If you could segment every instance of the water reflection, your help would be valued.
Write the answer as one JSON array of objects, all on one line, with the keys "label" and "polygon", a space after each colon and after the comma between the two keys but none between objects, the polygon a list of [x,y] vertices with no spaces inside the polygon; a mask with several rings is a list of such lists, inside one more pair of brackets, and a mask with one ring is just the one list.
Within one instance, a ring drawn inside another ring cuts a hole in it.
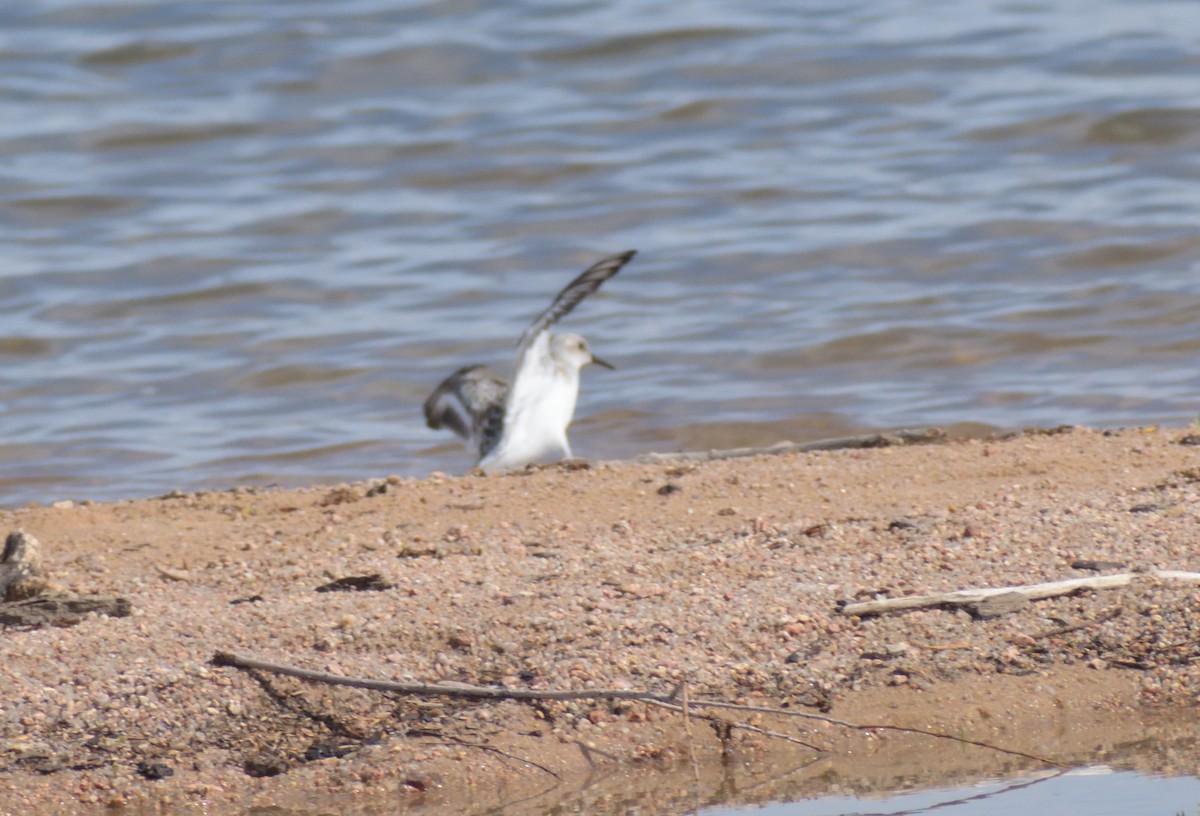
[{"label": "water reflection", "polygon": [[733,816],[751,812],[768,816],[893,816],[934,812],[951,816],[1023,816],[1027,814],[1052,812],[1066,816],[1123,816],[1133,813],[1192,814],[1200,807],[1200,779],[1193,777],[1163,777],[1116,771],[1104,766],[1093,766],[1074,770],[1022,778],[981,782],[965,787],[928,790],[868,798],[833,796],[804,801],[746,808],[718,808],[698,811],[705,816]]}]

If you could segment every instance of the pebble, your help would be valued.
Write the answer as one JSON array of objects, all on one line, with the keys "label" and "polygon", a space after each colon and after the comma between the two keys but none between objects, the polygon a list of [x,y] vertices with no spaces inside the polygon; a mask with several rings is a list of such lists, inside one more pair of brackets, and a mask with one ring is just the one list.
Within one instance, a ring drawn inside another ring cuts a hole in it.
[{"label": "pebble", "polygon": [[[0,721],[23,724],[30,740],[58,746],[62,727],[90,733],[146,734],[171,744],[181,776],[197,752],[214,758],[197,789],[210,793],[243,784],[227,746],[236,740],[272,746],[280,719],[260,714],[269,703],[247,674],[206,665],[215,647],[357,676],[418,681],[453,680],[536,688],[647,687],[667,693],[683,678],[693,695],[762,702],[816,689],[834,701],[852,685],[927,689],[960,674],[1048,672],[1068,663],[1107,672],[1120,661],[1141,660],[1143,692],[1155,700],[1196,698],[1200,666],[1162,654],[1163,644],[1193,642],[1200,625],[1195,589],[1171,584],[1045,600],[987,621],[940,609],[858,620],[836,614],[839,600],[1068,578],[1075,558],[1195,569],[1184,543],[1194,539],[1195,513],[1128,512],[1135,505],[1200,507],[1200,483],[1189,479],[1112,474],[1078,488],[1013,461],[1009,442],[989,442],[986,462],[1008,485],[958,497],[958,485],[936,486],[941,469],[923,468],[924,487],[896,506],[875,507],[856,480],[901,460],[945,452],[896,450],[885,463],[872,452],[853,460],[830,455],[701,465],[681,478],[687,494],[659,496],[661,469],[641,483],[623,467],[563,474],[540,472],[501,478],[386,480],[405,489],[380,499],[319,508],[322,491],[259,495],[254,514],[220,515],[231,495],[214,493],[192,508],[164,503],[120,507],[140,525],[139,511],[169,513],[171,547],[107,539],[61,570],[85,592],[137,589],[138,622],[94,619],[72,629],[10,633],[2,673],[7,696]],[[672,721],[672,715],[631,708],[615,720],[606,705],[547,706],[571,738],[575,728],[602,746],[607,722],[621,722],[650,757],[669,754],[668,738],[648,738],[644,720]],[[308,687],[282,678],[277,686],[371,723],[392,716],[393,700],[362,690]],[[402,710],[443,730],[507,722],[503,708],[404,701]],[[310,591],[324,574],[383,574],[398,586],[385,592],[319,595]],[[361,547],[352,542],[386,539],[422,543],[472,539],[472,548],[431,548],[422,557],[398,557],[399,546]],[[189,580],[163,580],[153,564],[190,564]],[[135,742],[115,740],[113,762],[136,766]],[[118,511],[100,504],[69,517],[92,520]],[[74,709],[40,689],[70,688]],[[1057,498],[1023,486],[1054,480]],[[232,551],[250,538],[269,543],[252,552]],[[254,594],[263,601],[233,608],[227,601]],[[1053,635],[1057,619],[1085,626]],[[336,518],[337,542],[318,532]],[[1098,623],[1108,610],[1120,607],[1124,614]]]}]

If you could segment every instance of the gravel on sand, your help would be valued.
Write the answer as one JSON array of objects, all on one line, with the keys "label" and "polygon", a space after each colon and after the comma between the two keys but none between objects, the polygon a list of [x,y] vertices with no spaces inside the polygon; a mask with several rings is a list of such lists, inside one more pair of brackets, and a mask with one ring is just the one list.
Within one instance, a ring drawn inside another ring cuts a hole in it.
[{"label": "gravel on sand", "polygon": [[[121,618],[89,614],[75,625],[9,627],[0,632],[0,813],[72,812],[90,805],[139,809],[271,806],[344,793],[448,801],[463,791],[536,783],[603,765],[661,764],[688,757],[679,716],[626,701],[487,702],[393,696],[210,665],[214,652],[227,651],[333,673],[404,682],[456,682],[526,689],[672,689],[685,680],[691,697],[774,705],[861,722],[891,722],[954,732],[1065,761],[1077,761],[1079,746],[1055,748],[1044,728],[1083,731],[1096,716],[1137,717],[1197,702],[1200,680],[1200,587],[1145,579],[1125,587],[1013,605],[991,617],[938,607],[863,618],[838,615],[838,602],[1040,582],[1134,570],[1200,570],[1200,452],[1185,429],[1073,430],[907,447],[778,454],[728,460],[558,466],[503,476],[433,476],[291,490],[245,489],[99,504],[69,501],[0,512],[0,536],[18,528],[37,538],[51,593],[127,597],[133,613]],[[818,724],[758,717],[752,723],[839,751],[850,737]],[[749,759],[774,741],[735,727],[731,747]],[[706,758],[721,749],[713,728],[691,724]]]}]

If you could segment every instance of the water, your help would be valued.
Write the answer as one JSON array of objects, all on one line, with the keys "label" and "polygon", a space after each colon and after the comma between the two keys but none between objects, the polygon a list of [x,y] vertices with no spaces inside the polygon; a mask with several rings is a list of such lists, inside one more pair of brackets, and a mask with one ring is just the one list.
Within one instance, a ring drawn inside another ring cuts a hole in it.
[{"label": "water", "polygon": [[1193,815],[1200,811],[1200,779],[1189,777],[1163,778],[1096,766],[1058,774],[982,782],[967,787],[923,790],[867,799],[850,796],[825,798],[744,808],[718,808],[698,811],[701,816],[741,816],[748,813],[757,816],[887,816],[891,814],[937,813],[947,816],[1022,816],[1051,813],[1061,816],[1127,816],[1131,814]]},{"label": "water", "polygon": [[45,0],[0,6],[0,506],[65,497],[105,499],[236,484],[295,484],[466,468],[470,456],[422,425],[419,404],[442,376],[470,361],[509,365],[513,340],[565,281],[601,255],[636,247],[639,258],[567,321],[621,370],[587,372],[571,441],[581,455],[615,459],[653,450],[773,443],[897,426],[1188,423],[1200,410],[1200,196],[1200,47],[1193,2],[782,2],[384,2]]}]

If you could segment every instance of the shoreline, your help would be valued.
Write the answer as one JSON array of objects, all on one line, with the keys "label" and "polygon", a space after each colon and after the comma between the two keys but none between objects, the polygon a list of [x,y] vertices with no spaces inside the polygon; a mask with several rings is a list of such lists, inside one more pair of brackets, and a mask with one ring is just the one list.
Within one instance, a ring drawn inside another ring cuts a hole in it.
[{"label": "shoreline", "polygon": [[[1197,587],[1153,581],[1031,602],[990,619],[939,607],[859,619],[837,614],[839,602],[1104,575],[1070,566],[1084,560],[1107,562],[1107,572],[1135,569],[1197,570],[1193,544],[1200,529],[1200,452],[1187,429],[1063,430],[897,447],[772,451],[767,455],[558,466],[496,477],[468,474],[292,490],[250,489],[0,511],[3,534],[20,528],[37,539],[51,592],[127,597],[130,617],[89,616],[73,627],[7,627],[0,681],[0,813],[189,810],[299,804],[324,796],[345,803],[383,801],[463,813],[485,791],[517,796],[591,772],[638,778],[640,768],[675,767],[694,748],[703,767],[718,762],[722,742],[697,718],[690,741],[678,715],[630,702],[485,703],[392,697],[211,666],[213,653],[229,651],[333,673],[411,682],[452,682],[534,689],[631,688],[665,692],[685,680],[692,697],[788,706],[850,720],[954,731],[1059,761],[1079,761],[1087,749],[1150,728],[1157,708],[1194,703],[1199,679]],[[763,717],[764,727],[809,739],[830,750],[818,761],[853,776],[846,756],[879,758],[905,740]],[[736,726],[728,747],[748,769],[813,755]],[[333,580],[379,575],[367,591],[317,592]]]}]

